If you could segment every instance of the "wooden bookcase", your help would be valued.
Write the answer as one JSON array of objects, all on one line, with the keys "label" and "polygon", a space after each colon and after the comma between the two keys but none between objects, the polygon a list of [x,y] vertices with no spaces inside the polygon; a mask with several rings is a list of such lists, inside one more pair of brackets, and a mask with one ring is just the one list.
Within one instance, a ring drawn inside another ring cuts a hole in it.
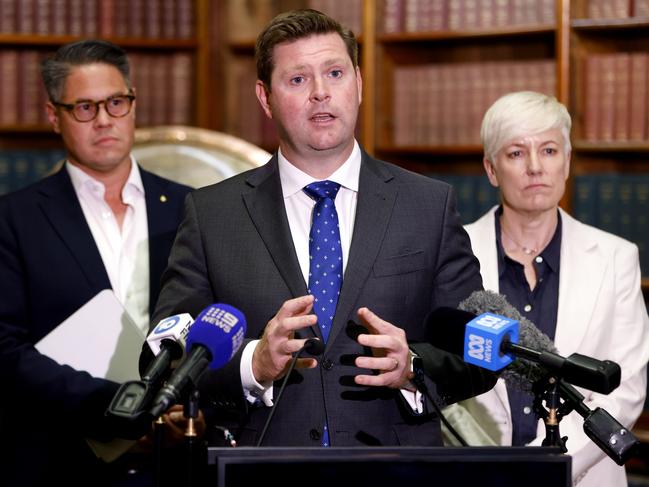
[{"label": "wooden bookcase", "polygon": [[212,107],[221,100],[215,95],[211,80],[217,79],[212,69],[216,33],[211,24],[215,11],[209,0],[137,0],[130,2],[123,0],[94,0],[79,2],[74,6],[58,0],[8,0],[1,3],[0,40],[0,68],[3,74],[3,90],[0,94],[0,149],[30,147],[59,147],[60,137],[52,133],[43,112],[46,99],[38,67],[40,60],[64,44],[83,38],[105,38],[123,47],[130,56],[132,82],[138,92],[138,125],[181,124],[218,128],[219,122]]}]

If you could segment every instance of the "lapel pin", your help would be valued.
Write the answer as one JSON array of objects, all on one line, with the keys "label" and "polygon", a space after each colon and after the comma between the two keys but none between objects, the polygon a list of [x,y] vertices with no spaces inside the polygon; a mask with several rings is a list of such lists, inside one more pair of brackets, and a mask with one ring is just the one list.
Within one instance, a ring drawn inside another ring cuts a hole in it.
[{"label": "lapel pin", "polygon": [[160,201],[163,203],[167,201],[167,199],[166,195],[161,195],[160,197]]}]

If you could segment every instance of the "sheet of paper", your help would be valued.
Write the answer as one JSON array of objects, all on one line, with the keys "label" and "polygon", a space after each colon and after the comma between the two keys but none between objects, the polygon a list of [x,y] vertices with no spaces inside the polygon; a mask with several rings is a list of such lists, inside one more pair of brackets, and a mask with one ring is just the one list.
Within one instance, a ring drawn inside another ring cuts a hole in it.
[{"label": "sheet of paper", "polygon": [[[132,320],[111,289],[107,289],[100,292],[74,313],[35,345],[36,349],[60,363],[85,371],[96,377],[109,379],[119,383],[139,379],[138,362],[145,336]],[[108,462],[115,460],[133,445],[133,441],[119,439],[106,443],[88,439],[88,443],[97,456]]]}]

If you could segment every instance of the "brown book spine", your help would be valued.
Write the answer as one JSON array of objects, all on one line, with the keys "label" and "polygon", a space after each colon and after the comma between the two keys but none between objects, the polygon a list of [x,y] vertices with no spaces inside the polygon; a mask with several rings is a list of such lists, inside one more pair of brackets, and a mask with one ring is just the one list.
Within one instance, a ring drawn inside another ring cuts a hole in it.
[{"label": "brown book spine", "polygon": [[143,35],[149,39],[158,39],[162,37],[161,0],[144,0],[144,8],[146,12],[146,21],[144,26]]},{"label": "brown book spine", "polygon": [[36,0],[35,13],[35,33],[42,36],[49,35],[51,27],[50,23],[51,13],[51,0]]},{"label": "brown book spine", "polygon": [[15,0],[0,0],[0,33],[5,34],[12,34],[17,32],[17,18],[16,5]]},{"label": "brown book spine", "polygon": [[599,140],[606,141],[613,141],[615,130],[615,90],[616,84],[615,61],[615,54],[606,54],[601,56],[600,61],[600,82],[601,86],[600,97],[601,102],[600,111],[599,136]]},{"label": "brown book spine", "polygon": [[584,88],[583,92],[584,94],[582,102],[583,110],[584,114],[583,119],[583,136],[585,140],[592,141],[598,140],[599,136],[599,124],[601,104],[601,70],[600,65],[601,57],[597,55],[587,55],[584,60],[584,72],[585,78],[583,84]]},{"label": "brown book spine", "polygon": [[21,0],[17,2],[17,7],[16,11],[17,15],[17,33],[22,34],[35,34],[35,5],[34,0]]},{"label": "brown book spine", "polygon": [[156,18],[156,12],[151,13],[152,17],[150,20],[148,10],[145,15],[144,6],[144,0],[130,0],[128,11],[126,31],[128,37],[135,38],[141,38],[145,37],[145,24],[149,24],[149,21],[154,22]]},{"label": "brown book spine", "polygon": [[67,32],[66,34],[79,37],[83,35],[83,18],[84,4],[83,0],[68,0],[68,8],[67,12],[68,16],[67,23]]},{"label": "brown book spine", "polygon": [[194,10],[194,0],[177,0],[176,7],[177,29],[177,38],[182,39],[188,39],[194,37],[194,21],[195,17]]},{"label": "brown book spine", "polygon": [[[111,38],[116,35],[114,21],[115,21],[114,16],[115,0],[99,0],[99,34],[105,38]],[[58,2],[62,0],[54,0]]]},{"label": "brown book spine", "polygon": [[176,125],[187,125],[191,124],[192,113],[191,109],[193,105],[192,101],[193,63],[191,53],[176,53],[171,57],[170,68],[170,104],[169,123]]},{"label": "brown book spine", "polygon": [[95,38],[99,33],[99,28],[100,18],[98,0],[84,0],[84,7],[82,13],[82,30],[84,36]]},{"label": "brown book spine", "polygon": [[629,105],[630,101],[629,97],[630,85],[630,59],[628,53],[617,53],[615,56],[615,104],[614,129],[614,139],[618,141],[627,141],[629,138]]},{"label": "brown book spine", "polygon": [[0,125],[16,125],[18,122],[18,105],[19,93],[18,89],[19,85],[18,70],[19,60],[18,51],[13,49],[9,49],[0,51],[0,71],[2,74],[2,83],[0,83]]},{"label": "brown book spine", "polygon": [[175,39],[177,36],[176,5],[177,0],[161,0],[161,34],[163,38],[170,39]]},{"label": "brown book spine", "polygon": [[634,0],[633,7],[633,11],[632,13],[634,17],[649,17],[649,0]]},{"label": "brown book spine", "polygon": [[648,76],[649,71],[648,54],[639,52],[630,54],[630,98],[629,137],[632,140],[644,140],[648,138],[647,130],[648,112],[648,86],[649,81]]}]

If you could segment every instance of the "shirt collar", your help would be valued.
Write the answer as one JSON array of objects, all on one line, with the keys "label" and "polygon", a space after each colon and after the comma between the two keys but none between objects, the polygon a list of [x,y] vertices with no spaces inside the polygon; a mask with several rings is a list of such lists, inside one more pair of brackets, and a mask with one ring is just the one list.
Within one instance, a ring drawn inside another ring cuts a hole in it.
[{"label": "shirt collar", "polygon": [[[542,250],[540,254],[553,272],[558,272],[560,263],[560,251],[562,235],[562,221],[560,212],[557,209],[558,217],[557,227],[552,238],[546,247]],[[495,224],[498,262],[499,276],[502,276],[505,270],[505,255],[501,240],[501,234],[500,217],[503,211],[502,205],[495,211]]]},{"label": "shirt collar", "polygon": [[[104,184],[78,167],[66,161],[65,167],[71,179],[74,189],[78,193],[85,188],[91,190],[95,187],[103,197],[105,189]],[[127,180],[122,190],[122,196],[125,203],[133,196],[140,194],[144,196],[145,192],[140,173],[139,168],[132,156],[130,156],[131,164],[131,169]]]},{"label": "shirt collar", "polygon": [[[284,199],[302,191],[305,186],[317,180],[299,169],[289,162],[282,153],[278,148],[278,164],[283,195]],[[361,159],[361,152],[358,143],[354,140],[354,147],[349,157],[327,180],[333,181],[350,190],[358,192],[359,182]]]}]

